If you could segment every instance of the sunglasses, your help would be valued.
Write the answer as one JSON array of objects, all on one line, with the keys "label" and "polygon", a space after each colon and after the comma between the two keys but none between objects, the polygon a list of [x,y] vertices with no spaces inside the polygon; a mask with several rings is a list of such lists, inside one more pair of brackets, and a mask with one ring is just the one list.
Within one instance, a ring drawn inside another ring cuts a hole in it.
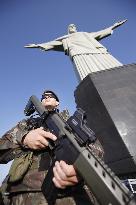
[{"label": "sunglasses", "polygon": [[54,98],[56,99],[55,95],[51,94],[45,94],[43,97],[43,99]]}]

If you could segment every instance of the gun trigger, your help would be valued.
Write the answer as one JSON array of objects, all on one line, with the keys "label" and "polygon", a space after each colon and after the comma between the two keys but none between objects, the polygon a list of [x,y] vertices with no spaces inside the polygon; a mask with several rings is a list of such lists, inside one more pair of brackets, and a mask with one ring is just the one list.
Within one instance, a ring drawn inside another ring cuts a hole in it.
[{"label": "gun trigger", "polygon": [[57,139],[56,141],[52,141],[52,140],[49,141],[49,145],[48,145],[51,150],[52,150],[59,146],[60,144],[60,140]]},{"label": "gun trigger", "polygon": [[49,141],[49,145],[48,145],[51,150],[53,150],[55,146],[55,145],[54,141],[50,140]]}]

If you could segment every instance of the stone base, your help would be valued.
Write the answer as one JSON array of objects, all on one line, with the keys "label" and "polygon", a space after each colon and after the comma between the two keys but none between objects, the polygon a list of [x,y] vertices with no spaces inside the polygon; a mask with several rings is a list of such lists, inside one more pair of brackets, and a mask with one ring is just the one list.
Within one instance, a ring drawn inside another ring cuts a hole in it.
[{"label": "stone base", "polygon": [[126,175],[131,174],[136,172],[136,64],[132,64],[130,65],[126,65],[110,69],[111,70],[101,71],[96,73],[90,74],[79,84],[75,91],[75,99],[77,106],[85,110],[87,114],[88,125],[93,129],[100,140],[104,148],[105,152],[105,156],[104,160],[113,171],[118,175]]}]

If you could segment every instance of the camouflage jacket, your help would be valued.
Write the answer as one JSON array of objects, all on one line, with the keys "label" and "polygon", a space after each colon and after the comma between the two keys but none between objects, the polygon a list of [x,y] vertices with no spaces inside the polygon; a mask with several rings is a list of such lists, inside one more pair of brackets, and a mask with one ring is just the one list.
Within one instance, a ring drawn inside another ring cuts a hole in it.
[{"label": "camouflage jacket", "polygon": [[[15,158],[18,157],[18,158],[24,155],[28,152],[32,151],[27,148],[23,146],[22,141],[23,137],[31,130],[34,129],[39,128],[41,123],[40,118],[28,118],[30,119],[25,119],[21,121],[14,127],[10,130],[5,133],[0,140],[0,163],[6,163]],[[41,186],[51,162],[50,152],[49,148],[47,148],[41,151],[33,151],[33,153],[32,163],[28,170],[25,174],[22,179],[17,182],[13,183],[8,183],[8,192],[18,192],[35,191],[39,191],[41,190]],[[103,154],[103,150],[98,140],[97,139],[96,143],[91,144],[91,148],[97,153],[101,158]],[[65,115],[64,120],[67,120],[68,116]],[[63,113],[61,113],[61,117],[63,117]]]},{"label": "camouflage jacket", "polygon": [[[22,141],[23,137],[31,130],[40,127],[40,119],[38,118],[28,118],[30,119],[25,119],[21,121],[14,127],[3,135],[0,139],[0,163],[7,163],[15,158],[18,158],[23,156],[30,152],[31,150],[23,146]],[[25,176],[23,176],[22,180],[15,183],[8,183],[8,191],[11,192],[30,191],[28,190],[36,191],[40,191],[41,189],[41,185],[48,169],[50,164],[50,156],[48,148],[43,151],[33,151],[33,156],[31,165]],[[45,161],[44,162],[44,163],[41,162]]]}]

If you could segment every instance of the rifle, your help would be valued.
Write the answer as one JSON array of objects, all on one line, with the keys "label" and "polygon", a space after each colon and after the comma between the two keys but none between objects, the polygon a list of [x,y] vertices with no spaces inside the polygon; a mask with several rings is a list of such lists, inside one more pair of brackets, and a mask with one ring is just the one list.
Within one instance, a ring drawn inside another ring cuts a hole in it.
[{"label": "rifle", "polygon": [[43,193],[49,202],[52,198],[57,196],[58,188],[56,188],[52,181],[53,175],[53,167],[56,160],[58,161],[63,160],[69,164],[73,164],[76,169],[80,174],[94,195],[98,201],[100,205],[136,205],[136,202],[132,193],[122,184],[118,178],[104,162],[100,159],[96,155],[89,146],[90,143],[95,142],[96,138],[95,134],[87,125],[85,118],[85,113],[82,109],[78,108],[72,116],[65,123],[58,113],[53,111],[49,112],[45,108],[41,103],[36,96],[32,95],[29,100],[25,108],[24,112],[27,117],[36,111],[39,115],[41,119],[43,127],[48,127],[50,131],[57,136],[57,140],[53,143],[50,139],[49,146],[53,153],[52,165],[49,169],[42,186]]}]

